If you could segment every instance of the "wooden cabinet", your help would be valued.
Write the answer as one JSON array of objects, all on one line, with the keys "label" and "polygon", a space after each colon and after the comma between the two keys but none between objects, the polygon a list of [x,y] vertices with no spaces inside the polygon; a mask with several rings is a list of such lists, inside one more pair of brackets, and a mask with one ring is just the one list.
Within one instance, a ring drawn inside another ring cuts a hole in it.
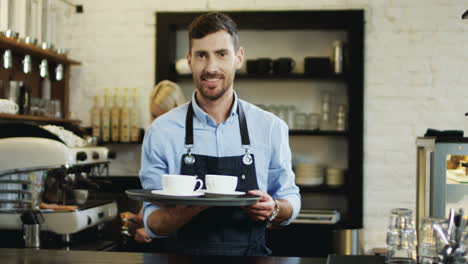
[{"label": "wooden cabinet", "polygon": [[[337,204],[335,208],[341,212],[341,219],[336,225],[322,225],[322,230],[351,229],[363,228],[363,116],[364,92],[364,10],[347,10],[345,11],[282,11],[260,12],[226,12],[238,25],[241,46],[250,45],[246,52],[246,57],[255,58],[266,56],[272,58],[276,58],[293,54],[308,54],[319,57],[331,56],[322,50],[314,50],[314,42],[319,42],[322,35],[328,38],[330,33],[345,39],[346,45],[344,73],[339,75],[293,73],[279,76],[271,75],[258,75],[245,73],[237,74],[235,83],[236,89],[243,99],[252,102],[248,96],[257,92],[265,100],[280,102],[288,98],[271,98],[269,92],[276,93],[272,90],[284,85],[292,95],[297,87],[307,90],[313,95],[300,98],[307,107],[317,104],[317,89],[327,86],[332,86],[343,95],[343,102],[348,105],[348,125],[346,131],[290,130],[290,140],[293,146],[296,139],[301,142],[320,140],[324,143],[313,144],[304,150],[312,155],[324,153],[334,146],[335,152],[344,156],[346,169],[345,184],[338,188],[332,188],[324,185],[313,187],[300,186],[303,199],[303,205],[313,203],[316,208]],[[192,85],[191,75],[177,74],[174,63],[183,56],[182,51],[188,47],[187,27],[191,21],[202,13],[157,12],[156,17],[156,83],[168,79],[183,85]],[[295,43],[284,44],[288,47],[279,54],[267,54],[261,52],[269,50],[269,46],[280,45],[289,41]],[[304,250],[289,255],[313,256],[313,254]],[[303,234],[308,234],[299,223],[295,228]],[[283,233],[278,240],[290,241],[289,237]],[[307,242],[312,246],[322,243],[316,239]],[[291,39],[299,35],[304,35],[304,41]],[[239,92],[236,88],[248,85],[248,89]],[[277,40],[267,35],[272,32],[278,35]],[[264,83],[268,83],[269,88],[257,88]],[[314,223],[312,230],[320,229],[320,225]],[[248,35],[257,37],[249,42]],[[307,52],[297,49],[309,49]],[[298,94],[307,92],[298,90]],[[294,100],[287,104],[296,104]],[[292,145],[293,156],[295,150]]]},{"label": "wooden cabinet", "polygon": [[[50,50],[41,49],[40,47],[0,35],[0,53],[2,61],[0,64],[0,81],[21,81],[25,84],[31,87],[31,97],[41,97],[43,92],[42,89],[42,79],[39,74],[39,66],[42,60],[47,60],[48,64],[48,72],[50,77],[51,85],[50,96],[51,100],[60,100],[61,104],[61,111],[64,117],[59,119],[39,116],[22,115],[0,114],[0,121],[43,123],[50,123],[66,125],[67,124],[76,124],[80,122],[79,120],[72,120],[67,116],[69,111],[69,89],[70,67],[74,65],[80,65],[81,63],[73,60],[63,55],[58,54]],[[3,68],[3,56],[6,50],[10,50],[13,58],[13,64],[11,68],[7,69]],[[32,71],[29,73],[23,73],[23,62],[25,55],[31,55]],[[55,68],[62,63],[64,71],[63,79],[59,81],[55,80]]]}]

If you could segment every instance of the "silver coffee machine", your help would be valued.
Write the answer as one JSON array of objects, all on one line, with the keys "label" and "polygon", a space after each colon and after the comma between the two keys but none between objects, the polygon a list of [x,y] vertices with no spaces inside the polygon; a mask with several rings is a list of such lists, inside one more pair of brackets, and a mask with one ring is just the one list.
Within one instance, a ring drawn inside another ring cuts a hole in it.
[{"label": "silver coffee machine", "polygon": [[24,245],[30,247],[38,247],[38,236],[40,232],[51,232],[59,236],[64,244],[70,242],[70,235],[75,234],[83,230],[100,225],[115,218],[118,212],[116,201],[110,200],[84,199],[75,195],[74,189],[81,182],[87,183],[92,191],[92,181],[86,179],[91,175],[102,175],[108,173],[109,157],[109,151],[106,147],[94,146],[70,147],[60,140],[45,132],[37,136],[19,137],[4,137],[0,139],[0,230],[23,230]]}]

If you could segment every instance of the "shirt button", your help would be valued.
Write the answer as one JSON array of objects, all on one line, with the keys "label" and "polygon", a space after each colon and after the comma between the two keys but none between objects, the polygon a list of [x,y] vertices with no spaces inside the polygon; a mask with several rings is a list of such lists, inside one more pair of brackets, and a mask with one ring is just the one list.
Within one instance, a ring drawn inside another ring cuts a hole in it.
[{"label": "shirt button", "polygon": [[245,175],[242,175],[241,177],[244,181],[246,177],[245,176]]}]

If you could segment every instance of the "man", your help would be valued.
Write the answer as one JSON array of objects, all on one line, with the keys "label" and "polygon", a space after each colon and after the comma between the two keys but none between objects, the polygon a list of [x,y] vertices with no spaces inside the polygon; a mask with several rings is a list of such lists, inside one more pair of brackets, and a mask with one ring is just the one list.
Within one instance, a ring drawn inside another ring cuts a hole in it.
[{"label": "man", "polygon": [[294,181],[294,174],[291,168],[291,154],[288,141],[288,129],[286,124],[278,118],[238,98],[233,89],[233,83],[236,69],[240,68],[244,59],[244,50],[239,46],[236,25],[228,16],[218,13],[209,13],[196,18],[189,27],[189,50],[187,57],[196,88],[190,103],[185,104],[158,118],[147,131],[143,145],[140,176],[143,187],[147,189],[161,189],[161,174],[172,174],[196,175],[204,181],[205,174],[233,175],[238,177],[238,191],[248,192],[253,195],[262,196],[258,202],[250,206],[238,207],[166,206],[162,204],[145,204],[143,218],[148,234],[156,240],[165,240],[165,250],[176,253],[202,255],[267,255],[272,252],[265,246],[265,229],[268,222],[284,225],[288,224],[297,217],[300,209],[300,199],[299,190]]}]

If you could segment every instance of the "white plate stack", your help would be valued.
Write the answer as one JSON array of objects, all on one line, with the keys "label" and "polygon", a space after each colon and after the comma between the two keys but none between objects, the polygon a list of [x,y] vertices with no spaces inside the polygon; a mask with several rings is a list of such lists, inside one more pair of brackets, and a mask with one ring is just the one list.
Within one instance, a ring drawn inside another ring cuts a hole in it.
[{"label": "white plate stack", "polygon": [[324,173],[325,167],[321,165],[316,164],[304,163],[298,163],[295,168],[296,180],[296,184],[303,186],[315,186],[322,185],[324,182]]}]

